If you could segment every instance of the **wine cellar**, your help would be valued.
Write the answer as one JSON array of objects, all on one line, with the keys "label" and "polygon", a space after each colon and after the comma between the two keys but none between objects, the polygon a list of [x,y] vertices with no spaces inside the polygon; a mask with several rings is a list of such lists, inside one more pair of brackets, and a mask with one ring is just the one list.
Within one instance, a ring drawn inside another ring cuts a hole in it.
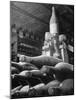
[{"label": "wine cellar", "polygon": [[54,96],[69,95],[73,95],[74,93],[74,5],[51,4],[45,3],[41,3],[23,2],[11,1],[10,4],[10,25],[11,46],[11,94],[11,98],[18,98],[39,97]]}]

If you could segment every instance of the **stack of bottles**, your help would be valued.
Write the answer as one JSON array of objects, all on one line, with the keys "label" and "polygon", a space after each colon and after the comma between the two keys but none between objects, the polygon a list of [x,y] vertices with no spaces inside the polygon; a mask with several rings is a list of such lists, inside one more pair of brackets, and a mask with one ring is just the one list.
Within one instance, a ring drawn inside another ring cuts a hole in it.
[{"label": "stack of bottles", "polygon": [[[54,6],[52,9],[52,16],[50,22],[50,32],[46,32],[45,37],[44,46],[42,48],[42,55],[38,56],[37,55],[33,55],[33,58],[30,54],[30,56],[27,55],[26,57],[26,54],[20,55],[20,52],[17,56],[19,57],[19,62],[11,62],[11,98],[15,98],[36,97],[53,96],[68,95],[73,95],[74,93],[74,69],[72,64],[69,64],[67,50],[66,40],[67,40],[65,35],[63,35],[63,34],[59,36],[58,27],[58,23],[56,19]],[[29,41],[33,46],[32,42],[33,43],[30,39],[27,41],[26,42],[24,36],[21,34],[24,32],[20,31],[19,37],[18,39],[23,42],[21,42],[17,45],[20,46],[21,43],[29,44]],[[30,46],[29,49],[25,49],[28,47],[26,45],[26,48],[21,47],[22,50],[23,48],[23,51],[19,50],[22,52],[31,51]],[[35,41],[34,45],[38,47],[38,44],[41,45],[40,43],[37,44]],[[29,34],[26,34],[26,37],[29,37]],[[31,36],[32,40],[34,38],[32,34]],[[33,50],[33,53],[35,53],[35,50]],[[37,53],[40,53],[37,51],[36,49]]]},{"label": "stack of bottles", "polygon": [[19,58],[20,62],[11,62],[11,98],[15,98],[36,97],[52,96],[67,95],[73,95],[74,93],[74,70],[73,65],[72,65],[68,63],[64,62],[60,59],[55,58],[50,56],[43,55],[34,57],[25,56],[23,55],[19,55]]},{"label": "stack of bottles", "polygon": [[19,27],[15,24],[14,23],[11,27],[11,60],[13,61],[17,61],[17,55],[16,57],[17,53],[26,55],[31,56],[36,56],[41,54],[41,48],[42,50],[41,46],[42,48],[43,39],[40,35],[35,32],[31,31],[30,31],[27,29],[25,29],[21,27]]}]

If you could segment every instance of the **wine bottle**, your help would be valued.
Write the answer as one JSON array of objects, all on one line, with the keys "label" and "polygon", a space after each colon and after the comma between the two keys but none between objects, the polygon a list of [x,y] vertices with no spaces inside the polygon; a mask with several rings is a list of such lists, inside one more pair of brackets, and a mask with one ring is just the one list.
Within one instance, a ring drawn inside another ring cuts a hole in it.
[{"label": "wine bottle", "polygon": [[25,63],[18,62],[20,63],[15,62],[11,62],[11,65],[17,68],[21,71],[26,70],[34,70],[38,69],[36,66],[30,63],[25,62]]},{"label": "wine bottle", "polygon": [[49,95],[48,92],[49,87],[53,87],[51,88],[59,86],[60,82],[56,80],[52,80],[54,81],[50,81],[50,82],[46,84],[42,83],[35,86],[31,88],[30,89],[28,95],[32,97],[35,96],[48,96]]},{"label": "wine bottle", "polygon": [[[55,67],[49,66],[45,66],[47,70],[48,67],[48,71],[45,70],[46,73],[50,74],[54,74],[55,75],[55,79],[60,80],[58,81],[62,81],[68,78],[73,78],[74,76],[73,65],[67,63],[61,62],[57,64],[56,63]],[[43,71],[43,70],[42,69],[42,71]]]},{"label": "wine bottle", "polygon": [[33,70],[31,71],[32,75],[32,77],[39,78],[40,78],[42,82],[46,84],[54,79],[54,77],[52,75],[50,76],[44,72],[40,69],[41,70]]},{"label": "wine bottle", "polygon": [[35,97],[36,95],[36,97],[44,95],[43,94],[42,88],[46,85],[43,83],[41,83],[36,85],[32,87],[31,87],[28,93],[28,96],[31,97]]},{"label": "wine bottle", "polygon": [[26,56],[22,55],[24,56],[20,56],[20,60],[23,62],[28,62],[33,64],[37,66],[39,67],[37,68],[41,68],[41,66],[46,65],[54,66],[58,63],[63,61],[62,60],[57,58],[51,57],[53,56],[48,56],[44,55],[33,57]]},{"label": "wine bottle", "polygon": [[48,90],[49,95],[51,96],[54,95],[52,96],[65,95],[73,95],[74,93],[74,79],[67,79],[63,81],[62,81],[58,87],[50,87]]},{"label": "wine bottle", "polygon": [[25,85],[27,81],[27,84],[30,84],[28,85],[33,86],[39,83],[41,83],[41,79],[38,77],[36,77],[32,76],[32,75],[31,71],[22,71],[21,73],[17,74],[14,75],[14,79],[17,80],[19,80],[17,81],[24,85],[24,83]]}]

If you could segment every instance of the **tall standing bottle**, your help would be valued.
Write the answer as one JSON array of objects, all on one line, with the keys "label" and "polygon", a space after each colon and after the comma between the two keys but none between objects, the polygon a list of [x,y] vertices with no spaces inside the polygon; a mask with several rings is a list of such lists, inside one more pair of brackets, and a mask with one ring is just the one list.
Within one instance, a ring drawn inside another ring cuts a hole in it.
[{"label": "tall standing bottle", "polygon": [[52,38],[52,42],[54,47],[55,53],[54,51],[53,56],[58,58],[59,57],[60,57],[59,44],[59,34],[58,21],[56,16],[55,9],[56,8],[52,7],[52,15],[50,21],[50,33]]}]

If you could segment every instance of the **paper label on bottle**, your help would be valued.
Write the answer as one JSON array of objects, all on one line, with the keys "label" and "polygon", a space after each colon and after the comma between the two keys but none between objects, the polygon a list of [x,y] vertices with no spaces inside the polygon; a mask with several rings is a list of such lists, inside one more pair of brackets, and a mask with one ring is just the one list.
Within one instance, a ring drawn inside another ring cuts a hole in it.
[{"label": "paper label on bottle", "polygon": [[54,23],[50,24],[50,32],[51,34],[56,33],[58,33],[58,24],[57,23]]}]

